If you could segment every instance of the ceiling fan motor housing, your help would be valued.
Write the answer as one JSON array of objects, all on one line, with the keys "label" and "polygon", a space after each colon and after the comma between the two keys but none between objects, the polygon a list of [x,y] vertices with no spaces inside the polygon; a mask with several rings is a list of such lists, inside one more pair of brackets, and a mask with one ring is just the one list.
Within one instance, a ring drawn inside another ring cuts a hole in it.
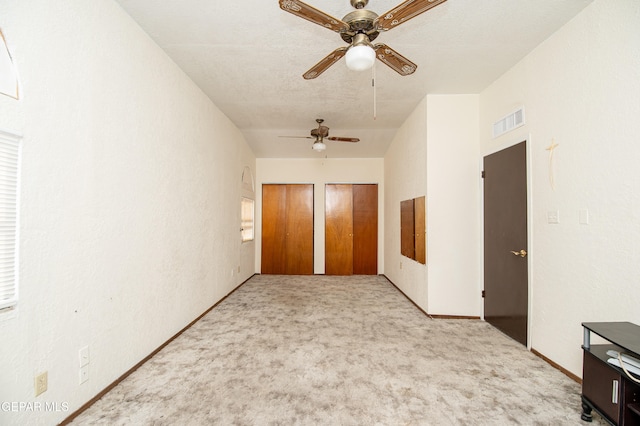
[{"label": "ceiling fan motor housing", "polygon": [[363,9],[359,9],[349,13],[343,17],[343,21],[349,25],[349,31],[341,33],[341,36],[344,41],[348,43],[352,43],[354,37],[358,34],[366,34],[368,37],[370,42],[374,40],[379,34],[379,33],[374,26],[374,22],[378,15],[372,11]]},{"label": "ceiling fan motor housing", "polygon": [[315,129],[312,129],[310,133],[313,137],[319,138],[323,138],[328,136],[329,128],[326,126],[322,126],[322,125]]}]

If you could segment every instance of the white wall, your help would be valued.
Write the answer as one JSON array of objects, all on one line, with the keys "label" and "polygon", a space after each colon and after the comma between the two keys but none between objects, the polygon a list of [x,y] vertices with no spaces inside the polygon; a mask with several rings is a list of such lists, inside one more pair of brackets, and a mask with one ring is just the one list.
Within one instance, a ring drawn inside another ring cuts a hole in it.
[{"label": "white wall", "polygon": [[[365,183],[378,184],[379,195],[378,200],[379,208],[378,225],[378,274],[384,274],[384,268],[383,264],[385,256],[383,240],[384,236],[384,205],[385,189],[383,159],[335,159],[329,158],[307,159],[279,159],[261,158],[257,160],[256,211],[256,233],[257,241],[261,241],[262,184],[277,183],[299,183],[314,184],[314,274],[324,274],[325,268],[324,250],[325,246],[324,208],[325,204],[325,184],[332,183]],[[261,271],[261,248],[259,243],[256,248],[256,273]]]},{"label": "white wall", "polygon": [[426,196],[427,216],[427,265],[430,261],[429,242],[428,243],[430,222],[428,212],[430,202],[427,192],[427,102],[425,97],[419,104],[399,129],[384,158],[385,180],[385,275],[412,300],[426,312],[428,308],[427,266],[401,255],[400,246],[400,201]]},{"label": "white wall", "polygon": [[480,316],[482,307],[480,270],[481,231],[479,203],[481,179],[478,160],[479,150],[478,134],[479,100],[478,95],[427,95],[427,176],[428,188],[427,192],[428,278],[429,291],[428,310],[429,314]]},{"label": "white wall", "polygon": [[[434,314],[478,315],[476,266],[459,270],[452,255],[463,244],[480,248],[474,222],[478,220],[478,187],[471,189],[480,159],[468,164],[473,145],[470,129],[456,127],[455,113],[464,112],[463,127],[475,123],[472,97],[428,96],[405,122],[384,160],[258,160],[257,164],[239,132],[119,8],[110,0],[26,0],[0,3],[0,22],[19,70],[23,96],[20,102],[0,95],[0,127],[24,134],[20,242],[20,301],[16,318],[0,318],[0,401],[68,402],[69,412],[0,412],[0,424],[50,424],[59,422],[250,275],[253,262],[259,272],[259,246],[239,243],[239,203],[241,174],[245,164],[256,169],[256,223],[259,242],[260,183],[316,183],[316,274],[324,271],[324,182],[379,183],[381,198],[379,268],[422,308]],[[577,375],[581,375],[581,321],[640,321],[639,259],[640,164],[640,78],[640,5],[634,0],[597,0],[480,95],[479,135],[481,154],[531,136],[533,230],[530,245],[532,272],[531,346]],[[399,201],[427,195],[428,264],[427,268],[399,255]],[[490,139],[491,123],[520,105],[525,105],[527,125],[498,139]],[[90,380],[78,386],[78,349],[89,344],[91,352]],[[45,370],[49,372],[49,391],[34,399],[33,376]],[[555,189],[549,185],[549,153],[544,149],[553,141],[560,144],[555,155]],[[560,225],[546,224],[546,211],[560,210]],[[589,225],[578,224],[579,210],[589,210]],[[460,172],[466,177],[452,185],[445,181]],[[242,274],[231,276],[240,264]]]},{"label": "white wall", "polygon": [[[479,267],[479,186],[478,147],[478,95],[428,95],[416,108],[401,127],[385,156],[385,230],[385,275],[424,310],[433,315],[480,316],[481,310]],[[400,255],[400,201],[426,195],[427,219],[427,266]]]},{"label": "white wall", "polygon": [[[582,335],[581,323],[587,321],[627,321],[640,323],[640,250],[640,174],[637,169],[640,162],[640,36],[640,4],[635,0],[597,0],[483,92],[480,97],[480,136],[482,153],[487,153],[499,146],[521,141],[530,136],[532,176],[532,236],[529,247],[532,279],[532,310],[530,329],[532,347],[578,376],[582,373],[581,345]],[[527,124],[495,140],[491,140],[491,124],[520,105],[525,105]],[[560,224],[547,224],[547,211],[560,211]],[[548,146],[554,141],[559,144],[554,154],[554,163],[550,164]],[[589,210],[589,224],[580,224],[580,210]],[[554,174],[555,188],[550,183],[550,167]]]},{"label": "white wall", "polygon": [[[69,411],[0,411],[0,424],[52,424],[61,421],[251,275],[251,266],[238,275],[231,273],[240,263],[254,265],[253,243],[241,248],[239,212],[242,170],[246,165],[255,170],[255,160],[238,130],[112,0],[24,0],[0,3],[0,25],[9,42],[20,76],[23,98],[18,101],[0,95],[0,127],[23,133],[20,245],[20,298],[16,318],[0,318],[0,401],[55,403]],[[78,350],[87,344],[90,348],[89,381],[79,386]],[[34,399],[34,375],[48,370],[49,390]]]}]

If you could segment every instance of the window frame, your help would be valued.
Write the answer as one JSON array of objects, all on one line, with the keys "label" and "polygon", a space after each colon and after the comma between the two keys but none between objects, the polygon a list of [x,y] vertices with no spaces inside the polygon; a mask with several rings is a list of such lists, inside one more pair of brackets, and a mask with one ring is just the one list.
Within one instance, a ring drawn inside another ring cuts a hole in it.
[{"label": "window frame", "polygon": [[[241,199],[241,239],[242,243],[254,241],[255,237],[255,200],[247,197],[242,196]],[[247,216],[245,216],[245,213],[251,213]],[[250,207],[245,208],[245,207],[250,205]]]},{"label": "window frame", "polygon": [[18,247],[19,239],[20,174],[21,168],[22,136],[13,132],[0,129],[0,248],[0,298],[0,317],[4,319],[11,316],[10,312],[15,314],[19,298],[18,259],[19,251]]}]

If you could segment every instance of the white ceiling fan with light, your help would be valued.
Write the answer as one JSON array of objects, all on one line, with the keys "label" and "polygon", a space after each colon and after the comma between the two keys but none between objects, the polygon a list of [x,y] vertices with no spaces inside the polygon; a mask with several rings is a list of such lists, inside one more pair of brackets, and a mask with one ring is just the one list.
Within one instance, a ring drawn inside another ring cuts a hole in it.
[{"label": "white ceiling fan with light", "polygon": [[369,0],[350,0],[351,4],[356,10],[345,15],[342,20],[333,17],[298,0],[279,0],[280,7],[284,10],[309,21],[339,33],[341,37],[349,46],[336,49],[302,75],[306,79],[314,79],[344,56],[349,69],[360,71],[371,68],[376,58],[404,77],[415,72],[417,65],[383,43],[372,44],[381,31],[388,31],[424,12],[446,1],[447,0],[407,0],[385,13],[379,15],[365,8]]}]

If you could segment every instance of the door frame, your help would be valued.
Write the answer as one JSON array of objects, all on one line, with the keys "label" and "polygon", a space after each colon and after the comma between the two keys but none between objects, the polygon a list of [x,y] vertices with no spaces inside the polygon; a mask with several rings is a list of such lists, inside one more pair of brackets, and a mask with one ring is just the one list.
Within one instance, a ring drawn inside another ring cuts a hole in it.
[{"label": "door frame", "polygon": [[[531,326],[533,318],[533,258],[535,255],[533,233],[533,219],[532,176],[531,133],[525,135],[520,137],[514,137],[505,142],[496,145],[487,150],[481,151],[479,161],[479,172],[483,170],[485,157],[524,142],[526,155],[525,163],[526,167],[527,198],[527,254],[526,258],[527,262],[527,295],[528,299],[527,318],[527,342],[526,346],[529,351],[532,347],[532,330]],[[481,175],[479,180],[480,192],[479,207],[480,223],[480,240],[479,247],[480,257],[479,261],[480,265],[479,287],[481,320],[485,321],[484,312],[484,299],[481,295],[484,288],[484,260],[485,256],[484,249],[484,185]]]}]

